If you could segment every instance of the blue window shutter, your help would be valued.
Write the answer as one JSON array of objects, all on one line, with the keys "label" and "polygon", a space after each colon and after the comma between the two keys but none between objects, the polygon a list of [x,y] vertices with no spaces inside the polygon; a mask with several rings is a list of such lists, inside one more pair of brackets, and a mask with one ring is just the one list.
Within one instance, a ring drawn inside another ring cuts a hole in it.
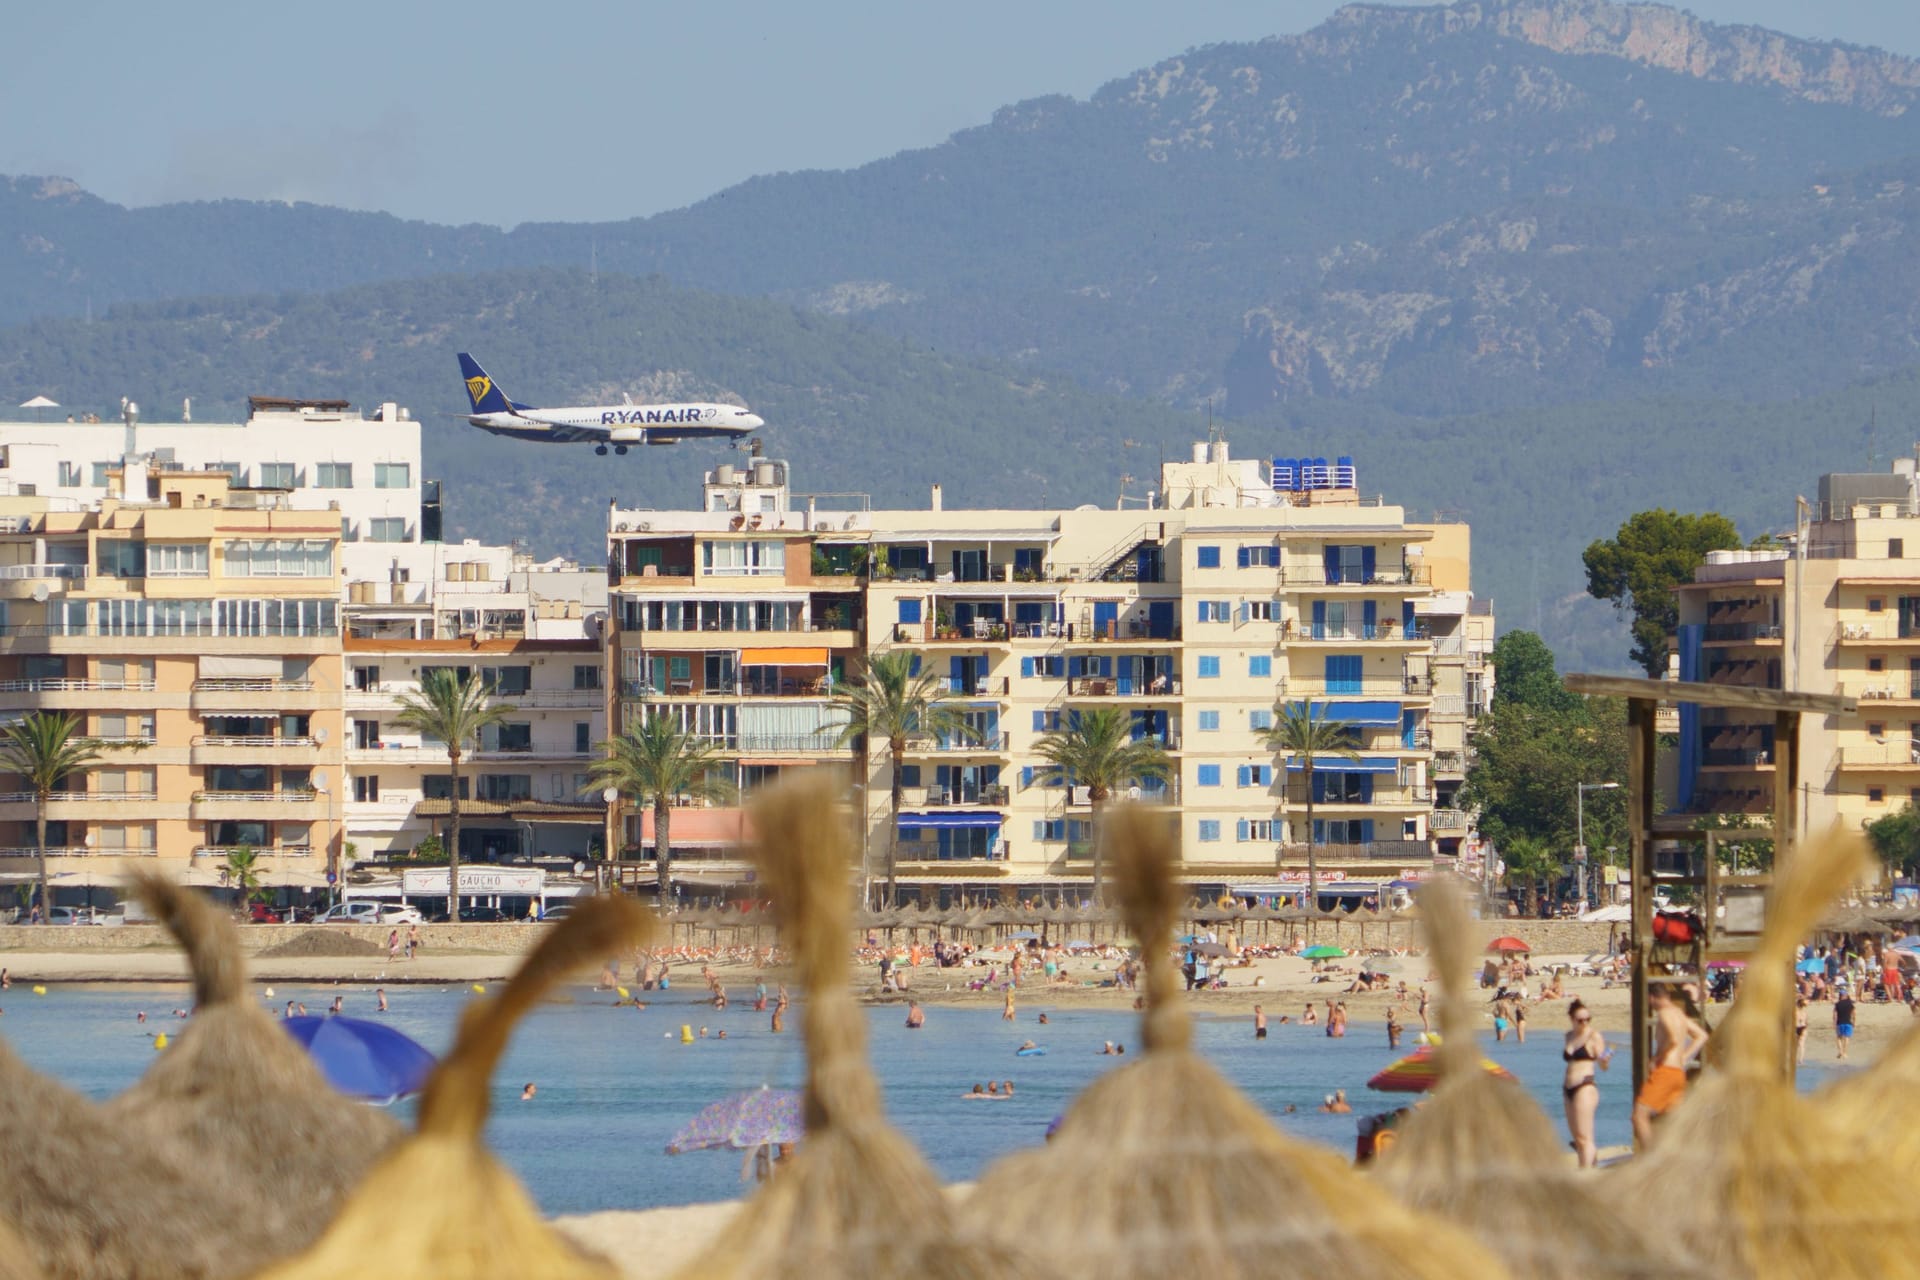
[{"label": "blue window shutter", "polygon": [[1340,572],[1340,547],[1330,544],[1323,549],[1323,556],[1326,581],[1330,584],[1337,584],[1341,581]]},{"label": "blue window shutter", "polygon": [[1034,820],[1033,825],[1033,839],[1036,841],[1041,841],[1045,839],[1045,822],[1042,820]]},{"label": "blue window shutter", "polygon": [[1368,637],[1372,637],[1375,633],[1377,625],[1377,602],[1370,599],[1363,602],[1363,634]]},{"label": "blue window shutter", "polygon": [[901,774],[902,787],[918,787],[921,783],[921,765],[902,765]]},{"label": "blue window shutter", "polygon": [[1250,826],[1248,820],[1243,818],[1236,821],[1236,839],[1240,842],[1248,842],[1250,835]]},{"label": "blue window shutter", "polygon": [[950,657],[950,678],[954,689],[959,689],[963,680],[965,667],[963,658],[957,655]]},{"label": "blue window shutter", "polygon": [[916,653],[911,656],[910,665],[910,678],[916,678],[920,675],[922,667],[920,655]]},{"label": "blue window shutter", "polygon": [[1317,637],[1323,635],[1326,622],[1326,601],[1313,601],[1312,606],[1312,620],[1313,634]]},{"label": "blue window shutter", "polygon": [[1372,581],[1375,575],[1376,565],[1376,548],[1370,545],[1362,547],[1362,572],[1364,581]]},{"label": "blue window shutter", "polygon": [[1374,839],[1374,819],[1363,819],[1359,824],[1360,830],[1359,835],[1361,844],[1371,844]]},{"label": "blue window shutter", "polygon": [[1022,678],[1032,678],[1035,674],[1035,669],[1033,657],[1022,656],[1021,661],[1021,674]]},{"label": "blue window shutter", "polygon": [[1374,788],[1374,775],[1364,772],[1360,777],[1360,803],[1372,803]]},{"label": "blue window shutter", "polygon": [[1034,710],[1032,713],[1032,728],[1035,733],[1041,733],[1045,732],[1045,712],[1041,710]]},{"label": "blue window shutter", "polygon": [[1237,549],[1237,566],[1240,568],[1246,568],[1250,566],[1250,557],[1249,548],[1242,546]]},{"label": "blue window shutter", "polygon": [[1111,656],[1100,656],[1099,660],[1099,675],[1103,678],[1111,678],[1113,674],[1113,660]]},{"label": "blue window shutter", "polygon": [[1237,786],[1244,788],[1250,785],[1250,771],[1249,766],[1242,765],[1237,768]]},{"label": "blue window shutter", "polygon": [[1335,692],[1335,686],[1341,677],[1341,660],[1339,655],[1328,654],[1324,658],[1324,679],[1326,683],[1328,693]]},{"label": "blue window shutter", "polygon": [[1022,766],[1021,777],[1023,787],[1031,787],[1035,776],[1035,766]]},{"label": "blue window shutter", "polygon": [[1326,800],[1326,780],[1328,775],[1316,768],[1311,777],[1311,790],[1315,804],[1322,803]]},{"label": "blue window shutter", "polygon": [[1411,632],[1415,625],[1415,603],[1411,599],[1402,601],[1402,623],[1405,630]]},{"label": "blue window shutter", "polygon": [[951,767],[943,764],[936,767],[936,786],[943,788],[948,787]]}]

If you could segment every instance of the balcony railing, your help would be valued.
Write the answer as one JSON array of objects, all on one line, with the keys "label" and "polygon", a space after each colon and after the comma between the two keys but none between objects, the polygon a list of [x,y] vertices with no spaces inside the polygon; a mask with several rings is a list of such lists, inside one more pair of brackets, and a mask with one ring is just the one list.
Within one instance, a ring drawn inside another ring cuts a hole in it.
[{"label": "balcony railing", "polygon": [[1900,768],[1920,767],[1920,739],[1901,739],[1872,745],[1842,747],[1839,753],[1839,763],[1842,768]]},{"label": "balcony railing", "polygon": [[[1416,840],[1383,840],[1364,843],[1317,843],[1313,848],[1318,859],[1415,862],[1431,858],[1431,849],[1427,842]],[[1284,845],[1284,854],[1287,859],[1304,861],[1307,856],[1307,846],[1304,842]]]},{"label": "balcony railing", "polygon": [[[49,846],[45,851],[46,857],[111,856],[155,856],[155,848],[100,848],[67,845],[63,846]],[[0,847],[0,858],[38,858],[42,851],[32,846],[16,846],[12,847]]]},{"label": "balcony railing", "polygon": [[946,692],[963,696],[976,697],[1004,696],[1009,692],[1010,682],[1008,677],[989,677],[977,678],[971,681],[950,677],[939,677],[938,688]]},{"label": "balcony railing", "polygon": [[1891,616],[1865,621],[1844,622],[1838,625],[1831,638],[1837,642],[1861,642],[1903,640],[1920,640],[1920,625],[1911,622],[1903,623],[1896,617]]},{"label": "balcony railing", "polygon": [[255,804],[308,803],[320,799],[321,793],[313,789],[291,789],[279,791],[226,791],[208,790],[193,792],[192,799],[195,803],[210,802],[224,802]]},{"label": "balcony railing", "polygon": [[307,679],[291,680],[272,678],[216,677],[196,679],[192,687],[195,692],[272,692],[309,691],[314,688],[313,682]]},{"label": "balcony railing", "polygon": [[1349,573],[1338,569],[1330,571],[1323,565],[1305,565],[1289,564],[1282,567],[1280,574],[1282,584],[1294,586],[1377,586],[1424,585],[1431,581],[1431,569],[1424,565],[1404,565],[1397,568],[1377,567],[1371,575],[1364,575],[1357,571]]},{"label": "balcony railing", "polygon": [[1705,626],[1703,640],[1708,643],[1741,642],[1763,640],[1778,640],[1782,638],[1782,627],[1778,624],[1754,622],[1727,622],[1723,623],[1710,623]]},{"label": "balcony railing", "polygon": [[1435,831],[1464,831],[1468,825],[1468,816],[1464,811],[1452,808],[1436,808],[1429,814],[1429,828]]},{"label": "balcony railing", "polygon": [[1002,783],[984,786],[963,786],[957,789],[933,787],[928,789],[924,803],[930,807],[1006,807],[1010,799],[1010,789]]},{"label": "balcony railing", "polygon": [[65,580],[78,580],[87,577],[86,565],[65,564],[0,565],[0,580],[54,579]]},{"label": "balcony railing", "polygon": [[908,748],[909,752],[944,754],[990,754],[1003,753],[1009,750],[1010,735],[1003,733],[982,738],[926,739],[910,742]]},{"label": "balcony railing", "polygon": [[191,856],[224,859],[240,849],[247,849],[257,854],[268,856],[297,857],[311,857],[315,851],[312,845],[260,846],[236,844],[227,846],[200,845],[193,848]]},{"label": "balcony railing", "polygon": [[1889,700],[1920,700],[1920,680],[1906,679],[1888,679],[1882,683],[1842,688],[1842,694],[1853,697],[1860,701]]},{"label": "balcony railing", "polygon": [[1702,754],[1702,764],[1707,767],[1752,767],[1767,766],[1772,763],[1772,749],[1765,747],[1751,748],[1737,748],[1705,749]]},{"label": "balcony railing", "polygon": [[190,740],[192,746],[224,748],[311,748],[320,745],[313,737],[288,736],[281,737],[267,736],[243,736],[199,735]]},{"label": "balcony railing", "polygon": [[1296,641],[1336,642],[1343,643],[1373,641],[1423,641],[1428,638],[1423,628],[1417,625],[1408,629],[1396,620],[1388,619],[1369,624],[1364,623],[1339,625],[1311,622],[1295,625],[1290,623],[1283,627],[1283,636]]},{"label": "balcony railing", "polygon": [[1466,770],[1466,760],[1463,752],[1455,751],[1440,751],[1435,754],[1432,767],[1436,774],[1463,774]]},{"label": "balcony railing", "polygon": [[1127,678],[1103,677],[1072,677],[1067,682],[1067,695],[1075,697],[1115,697],[1170,698],[1180,696],[1182,685],[1181,679],[1164,676],[1145,681]]},{"label": "balcony railing", "polygon": [[118,681],[55,678],[51,679],[25,679],[0,681],[0,693],[88,692],[153,691],[157,685],[151,680]]}]

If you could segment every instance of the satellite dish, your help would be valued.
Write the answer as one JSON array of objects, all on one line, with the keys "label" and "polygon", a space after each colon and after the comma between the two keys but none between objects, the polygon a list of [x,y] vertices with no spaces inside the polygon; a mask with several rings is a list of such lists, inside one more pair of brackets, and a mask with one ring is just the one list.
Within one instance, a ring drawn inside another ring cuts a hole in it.
[{"label": "satellite dish", "polygon": [[619,793],[618,788],[610,786],[603,790],[602,795],[603,802],[609,805],[615,804],[619,797]]},{"label": "satellite dish", "polygon": [[315,742],[323,744],[328,740],[328,730],[324,727],[319,727],[313,730],[312,736]]},{"label": "satellite dish", "polygon": [[576,860],[573,865],[573,873],[577,876],[581,876],[585,874],[587,867],[585,862]]},{"label": "satellite dish", "polygon": [[49,587],[43,582],[36,582],[31,589],[31,597],[35,602],[43,603],[48,600],[50,593]]},{"label": "satellite dish", "polygon": [[325,771],[315,771],[312,776],[312,784],[315,791],[324,793],[327,789],[328,781]]},{"label": "satellite dish", "polygon": [[1142,798],[1143,792],[1141,787],[1134,785],[1129,788],[1128,795],[1130,800],[1138,801]]}]

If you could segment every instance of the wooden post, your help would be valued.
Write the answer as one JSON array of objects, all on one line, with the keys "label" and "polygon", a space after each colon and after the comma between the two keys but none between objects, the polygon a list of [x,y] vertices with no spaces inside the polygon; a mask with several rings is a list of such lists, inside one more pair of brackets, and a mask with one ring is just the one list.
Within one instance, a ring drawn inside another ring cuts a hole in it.
[{"label": "wooden post", "polygon": [[1628,807],[1631,884],[1631,1012],[1633,1032],[1633,1094],[1637,1098],[1647,1076],[1651,1046],[1647,992],[1648,959],[1651,953],[1654,882],[1652,839],[1657,744],[1655,725],[1657,704],[1650,698],[1632,697],[1628,703]]}]

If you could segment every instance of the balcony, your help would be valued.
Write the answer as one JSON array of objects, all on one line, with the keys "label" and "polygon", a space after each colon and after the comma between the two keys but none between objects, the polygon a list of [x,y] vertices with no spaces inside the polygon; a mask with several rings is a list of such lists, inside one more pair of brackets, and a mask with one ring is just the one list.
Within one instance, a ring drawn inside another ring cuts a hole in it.
[{"label": "balcony", "polygon": [[[1396,862],[1407,865],[1416,865],[1431,859],[1432,852],[1428,842],[1420,840],[1380,840],[1366,843],[1319,843],[1314,846],[1314,855],[1323,867],[1327,862],[1356,861]],[[1283,855],[1287,863],[1305,867],[1309,848],[1303,843],[1290,843],[1284,846]]]},{"label": "balcony", "polygon": [[1327,699],[1393,700],[1408,697],[1403,678],[1369,678],[1356,682],[1315,680],[1307,678],[1291,678],[1281,683],[1279,691],[1280,700]]},{"label": "balcony", "polygon": [[1146,681],[1109,677],[1074,677],[1067,680],[1066,696],[1077,698],[1154,699],[1177,699],[1181,696],[1182,683],[1180,679],[1163,676]]},{"label": "balcony", "polygon": [[1435,753],[1432,765],[1433,772],[1437,776],[1464,777],[1467,767],[1465,752],[1457,751],[1440,751]]},{"label": "balcony", "polygon": [[1723,622],[1706,624],[1703,635],[1703,643],[1709,645],[1730,644],[1779,644],[1782,639],[1782,627],[1776,623],[1750,622]]},{"label": "balcony", "polygon": [[1861,685],[1843,685],[1840,691],[1844,696],[1851,696],[1862,702],[1877,701],[1900,702],[1920,700],[1920,682],[1908,677],[1897,678],[1889,674],[1880,674],[1878,682]]},{"label": "balcony", "polygon": [[1436,808],[1429,814],[1429,828],[1436,832],[1464,832],[1468,826],[1468,815],[1462,810],[1451,808]]},{"label": "balcony", "polygon": [[1833,642],[1841,645],[1871,643],[1895,643],[1920,642],[1920,623],[1911,622],[1903,623],[1895,616],[1890,615],[1863,621],[1841,622],[1830,636]]},{"label": "balcony", "polygon": [[1877,771],[1920,771],[1920,739],[1899,739],[1892,741],[1860,746],[1845,746],[1839,752],[1839,767],[1844,770]]},{"label": "balcony", "polygon": [[1280,580],[1286,586],[1360,587],[1367,588],[1423,586],[1431,582],[1431,569],[1424,565],[1403,565],[1397,568],[1377,567],[1371,576],[1337,570],[1329,571],[1322,565],[1286,564],[1280,571]]},{"label": "balcony", "polygon": [[153,706],[159,699],[132,697],[126,695],[155,693],[156,687],[153,681],[111,681],[79,679],[0,680],[0,710],[118,710],[130,706]]},{"label": "balcony", "polygon": [[905,802],[917,807],[973,807],[1004,808],[1010,803],[1010,789],[1004,784],[962,786],[957,789],[936,787],[924,788],[924,800],[909,798],[915,789],[905,789],[909,795]]},{"label": "balcony", "polygon": [[1771,747],[1707,748],[1702,753],[1701,763],[1703,768],[1744,770],[1749,769],[1760,769],[1771,770],[1773,766],[1773,755]]},{"label": "balcony", "polygon": [[1422,627],[1405,628],[1396,620],[1387,619],[1370,624],[1365,623],[1341,625],[1307,622],[1303,623],[1285,622],[1282,627],[1282,638],[1296,644],[1327,643],[1348,644],[1374,642],[1408,643],[1423,646],[1429,642],[1429,636]]},{"label": "balcony", "polygon": [[[99,849],[83,846],[48,846],[44,852],[48,858],[78,857],[103,855],[112,856],[154,856],[155,849]],[[26,858],[37,859],[43,851],[33,846],[0,847],[0,858]]]},{"label": "balcony", "polygon": [[193,820],[319,820],[326,817],[327,801],[323,794],[315,790],[251,791],[199,791],[192,796],[190,816]]},{"label": "balcony", "polygon": [[304,765],[318,763],[316,753],[321,744],[313,737],[235,736],[203,735],[192,738],[189,762],[194,765],[215,764],[275,764]]},{"label": "balcony", "polygon": [[951,677],[939,677],[936,683],[938,690],[961,697],[995,698],[1007,696],[1010,690],[1010,679],[1006,677],[981,677],[970,681]]},{"label": "balcony", "polygon": [[1009,750],[1010,735],[1004,733],[981,739],[941,739],[910,741],[907,748],[908,754],[950,755],[991,755],[1004,754]]},{"label": "balcony", "polygon": [[291,680],[260,678],[206,678],[193,683],[190,704],[193,710],[203,712],[311,711],[323,709],[332,704],[335,694],[330,690],[318,689],[311,680]]},{"label": "balcony", "polygon": [[[647,679],[622,679],[619,683],[620,697],[647,700],[694,698],[824,698],[832,696],[836,686],[825,673],[815,676],[772,679],[741,679],[717,685],[708,685],[689,678],[669,679],[664,690]],[[601,695],[595,690],[594,701],[550,705],[591,709],[599,706]],[[541,704],[524,697],[513,700],[513,705],[537,709]]]}]

